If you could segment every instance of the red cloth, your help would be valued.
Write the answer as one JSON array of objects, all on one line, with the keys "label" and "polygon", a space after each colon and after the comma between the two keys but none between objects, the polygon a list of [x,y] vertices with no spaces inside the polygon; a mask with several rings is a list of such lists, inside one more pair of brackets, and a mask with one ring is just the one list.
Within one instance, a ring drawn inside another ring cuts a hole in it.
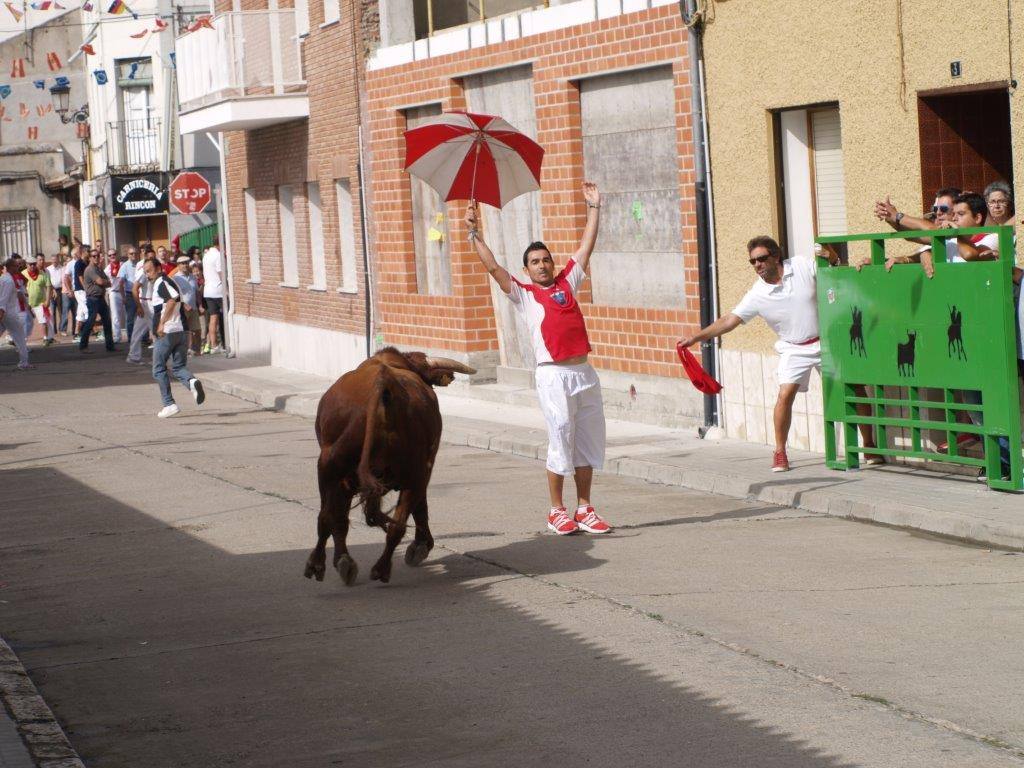
[{"label": "red cloth", "polygon": [[685,371],[696,389],[707,394],[718,394],[722,389],[722,385],[705,371],[695,356],[685,347],[681,344],[677,344],[676,350]]},{"label": "red cloth", "polygon": [[177,267],[175,263],[170,263],[165,262],[161,266],[163,272],[165,276],[170,276],[171,274]]}]

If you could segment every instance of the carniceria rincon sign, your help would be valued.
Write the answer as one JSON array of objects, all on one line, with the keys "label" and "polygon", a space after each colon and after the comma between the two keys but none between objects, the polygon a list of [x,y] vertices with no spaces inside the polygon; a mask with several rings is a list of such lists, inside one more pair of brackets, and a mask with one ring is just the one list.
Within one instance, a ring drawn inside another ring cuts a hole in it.
[{"label": "carniceria rincon sign", "polygon": [[162,174],[149,174],[138,176],[111,176],[111,187],[113,215],[117,217],[125,217],[166,214],[168,210],[168,197]]}]

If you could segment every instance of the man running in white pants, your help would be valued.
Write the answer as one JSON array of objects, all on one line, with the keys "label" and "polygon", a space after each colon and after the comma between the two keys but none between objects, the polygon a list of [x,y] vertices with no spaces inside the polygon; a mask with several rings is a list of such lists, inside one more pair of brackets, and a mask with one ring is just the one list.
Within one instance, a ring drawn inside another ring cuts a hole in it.
[{"label": "man running in white pants", "polygon": [[[536,386],[549,437],[546,466],[551,507],[547,521],[548,528],[561,536],[581,531],[598,534],[610,533],[612,527],[597,514],[590,500],[593,471],[603,467],[605,452],[605,422],[600,385],[596,372],[588,362],[590,346],[584,319],[575,295],[586,276],[586,270],[598,235],[600,195],[595,183],[584,182],[583,194],[587,207],[587,223],[579,248],[563,269],[557,273],[549,249],[541,242],[530,243],[524,254],[523,263],[530,282],[522,282],[514,278],[498,262],[479,234],[476,206],[472,203],[466,213],[466,224],[480,260],[528,325],[537,362]],[[563,504],[564,477],[574,475],[578,500],[575,512],[571,517]]]}]

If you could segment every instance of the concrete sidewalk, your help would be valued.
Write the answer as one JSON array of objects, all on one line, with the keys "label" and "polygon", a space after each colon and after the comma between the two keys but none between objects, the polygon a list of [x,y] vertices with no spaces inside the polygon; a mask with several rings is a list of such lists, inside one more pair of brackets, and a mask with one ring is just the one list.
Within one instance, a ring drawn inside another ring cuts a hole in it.
[{"label": "concrete sidewalk", "polygon": [[[886,466],[851,472],[828,470],[821,455],[790,450],[792,472],[780,474],[770,472],[771,453],[767,447],[728,439],[700,439],[694,430],[676,430],[614,420],[608,421],[608,458],[604,472],[838,517],[897,526],[1015,550],[1024,550],[1024,497],[994,491],[968,477],[902,466]],[[536,408],[465,397],[466,387],[455,386],[451,391],[438,390],[444,422],[443,441],[453,445],[463,445],[538,459],[545,458],[547,441],[541,416]],[[238,360],[202,357],[192,364],[208,387],[266,407],[313,419],[320,396],[332,382],[327,379]]]}]

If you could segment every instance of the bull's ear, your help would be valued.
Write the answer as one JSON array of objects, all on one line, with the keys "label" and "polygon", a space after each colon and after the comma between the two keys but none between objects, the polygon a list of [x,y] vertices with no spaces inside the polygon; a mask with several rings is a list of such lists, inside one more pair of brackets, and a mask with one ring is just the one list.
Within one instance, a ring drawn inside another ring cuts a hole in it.
[{"label": "bull's ear", "polygon": [[428,382],[433,386],[448,386],[454,379],[454,374],[450,369],[437,367],[430,367],[428,374]]}]

